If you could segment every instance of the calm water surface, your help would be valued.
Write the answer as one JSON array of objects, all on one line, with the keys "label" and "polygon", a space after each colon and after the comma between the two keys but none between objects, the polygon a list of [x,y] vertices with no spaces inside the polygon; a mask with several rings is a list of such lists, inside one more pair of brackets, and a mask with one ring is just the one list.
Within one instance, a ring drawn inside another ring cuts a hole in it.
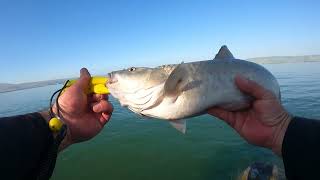
[{"label": "calm water surface", "polygon": [[[194,180],[229,179],[236,179],[237,175],[254,161],[271,162],[283,167],[282,160],[268,150],[250,145],[243,140],[230,128],[222,122],[208,115],[192,118],[188,122],[187,134],[183,135],[174,129],[165,121],[142,118],[119,106],[119,104],[111,98],[115,108],[112,120],[100,134],[90,142],[74,145],[59,155],[53,179],[91,179],[132,180],[151,179],[155,180],[174,179]],[[283,103],[287,110],[296,115],[320,119],[320,63],[301,63],[297,64],[283,64],[263,65],[275,75],[280,83]],[[37,111],[48,107],[48,101],[52,93],[61,86],[50,86],[0,94],[0,116],[7,116]]]}]

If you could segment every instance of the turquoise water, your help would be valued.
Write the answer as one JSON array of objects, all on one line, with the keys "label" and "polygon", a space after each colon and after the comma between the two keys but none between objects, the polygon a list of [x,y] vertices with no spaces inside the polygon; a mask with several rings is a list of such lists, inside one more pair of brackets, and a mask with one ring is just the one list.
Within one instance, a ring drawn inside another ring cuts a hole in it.
[{"label": "turquoise water", "polygon": [[[194,180],[229,179],[236,179],[238,174],[254,161],[272,162],[282,167],[282,161],[269,150],[249,145],[243,140],[230,128],[221,121],[207,115],[189,119],[187,134],[183,135],[174,129],[165,121],[142,118],[121,107],[111,98],[115,108],[111,121],[97,137],[89,142],[74,145],[59,155],[55,172],[52,179],[91,179],[132,180],[151,179],[155,180],[174,179]],[[293,114],[307,117],[320,119],[320,63],[304,63],[300,64],[283,64],[263,65],[277,77],[281,87],[283,104]],[[57,85],[0,94],[0,116],[7,116],[42,110],[48,106],[48,100],[53,91],[59,88]]]}]

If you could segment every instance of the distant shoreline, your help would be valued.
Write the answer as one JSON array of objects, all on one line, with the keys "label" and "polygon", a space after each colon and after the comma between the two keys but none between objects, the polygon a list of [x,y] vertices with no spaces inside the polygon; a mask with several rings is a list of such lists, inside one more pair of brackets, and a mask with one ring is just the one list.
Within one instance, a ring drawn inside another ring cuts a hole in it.
[{"label": "distant shoreline", "polygon": [[62,84],[67,80],[63,79],[59,79],[57,80],[52,80],[36,82],[24,83],[18,84],[14,84],[0,83],[0,93],[5,93],[22,90],[36,88],[43,87],[51,85],[57,85]]},{"label": "distant shoreline", "polygon": [[246,60],[253,62],[260,64],[275,64],[292,63],[297,63],[314,62],[320,62],[320,55],[309,55],[305,56],[278,56],[264,57],[250,58]]},{"label": "distant shoreline", "polygon": [[17,89],[3,90],[0,89],[0,93],[6,93],[11,92],[24,90],[29,89],[37,88],[49,86],[54,85],[59,85],[57,84],[49,84],[47,85],[35,86],[31,87],[19,88]]},{"label": "distant shoreline", "polygon": [[[320,62],[320,55],[310,55],[306,56],[282,56],[262,57],[245,59],[248,61],[260,64],[276,64],[297,63],[309,63]],[[49,80],[47,81],[33,82],[16,84],[0,83],[0,93],[4,93],[9,92],[22,90],[41,87],[52,85],[62,84],[68,79],[59,79],[55,80]]]},{"label": "distant shoreline", "polygon": [[274,62],[262,61],[249,61],[252,62],[259,64],[287,64],[302,63],[315,63],[320,62],[320,60],[311,60],[309,61],[301,61],[287,62],[280,62],[282,61],[278,62]]}]

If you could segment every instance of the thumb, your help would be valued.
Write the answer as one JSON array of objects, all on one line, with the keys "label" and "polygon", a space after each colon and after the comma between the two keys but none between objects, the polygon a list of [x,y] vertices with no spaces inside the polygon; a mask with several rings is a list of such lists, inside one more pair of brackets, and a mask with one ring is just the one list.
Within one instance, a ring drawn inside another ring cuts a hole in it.
[{"label": "thumb", "polygon": [[272,96],[272,93],[270,92],[262,86],[257,83],[254,81],[248,79],[243,76],[239,75],[238,74],[235,78],[235,82],[238,87],[241,91],[250,95],[257,99],[263,99],[263,98]]},{"label": "thumb", "polygon": [[91,77],[91,75],[90,74],[86,68],[82,68],[80,71],[80,76],[79,80],[74,84],[83,90],[87,91],[86,90],[88,89]]}]

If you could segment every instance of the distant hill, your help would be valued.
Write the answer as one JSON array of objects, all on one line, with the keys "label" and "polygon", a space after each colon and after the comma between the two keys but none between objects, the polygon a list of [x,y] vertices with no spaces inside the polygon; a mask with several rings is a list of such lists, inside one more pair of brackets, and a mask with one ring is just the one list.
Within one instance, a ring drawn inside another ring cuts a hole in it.
[{"label": "distant hill", "polygon": [[256,63],[265,64],[272,64],[289,63],[293,63],[310,62],[320,62],[320,55],[307,55],[305,56],[278,56],[264,57],[250,58],[246,60],[251,61]]},{"label": "distant hill", "polygon": [[13,84],[4,83],[0,83],[0,89],[10,88]]},{"label": "distant hill", "polygon": [[[320,55],[307,55],[305,56],[280,56],[262,57],[252,58],[246,59],[249,61],[261,64],[272,64],[289,63],[293,63],[314,62],[320,62]],[[56,80],[51,80],[45,81],[33,82],[17,84],[0,83],[0,93],[13,91],[27,89],[45,86],[49,85],[62,84],[68,79],[58,79]]]},{"label": "distant hill", "polygon": [[60,79],[56,80],[52,80],[44,81],[34,82],[24,83],[16,84],[0,83],[0,93],[14,91],[20,90],[33,88],[47,86],[49,85],[62,84],[67,80],[65,79]]}]

